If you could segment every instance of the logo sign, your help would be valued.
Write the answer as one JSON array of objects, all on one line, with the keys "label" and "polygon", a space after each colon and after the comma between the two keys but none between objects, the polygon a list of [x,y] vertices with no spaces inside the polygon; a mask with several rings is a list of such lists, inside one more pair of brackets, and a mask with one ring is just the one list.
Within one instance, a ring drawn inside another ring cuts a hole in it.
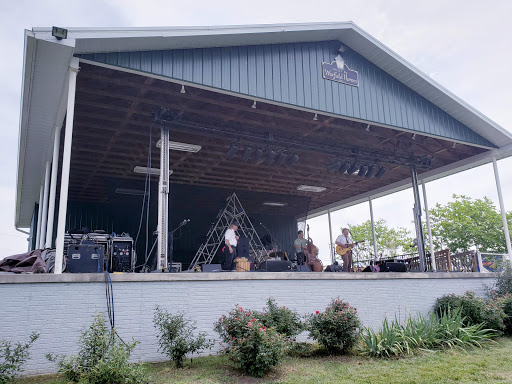
[{"label": "logo sign", "polygon": [[353,86],[359,86],[358,72],[349,68],[344,62],[340,54],[338,54],[333,62],[330,63],[322,62],[322,72],[323,78],[329,80],[334,81]]}]

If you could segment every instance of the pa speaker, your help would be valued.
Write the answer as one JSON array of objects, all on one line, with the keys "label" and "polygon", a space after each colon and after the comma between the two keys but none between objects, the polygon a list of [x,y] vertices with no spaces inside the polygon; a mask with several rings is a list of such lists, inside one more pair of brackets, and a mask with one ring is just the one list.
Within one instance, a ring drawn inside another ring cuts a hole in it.
[{"label": "pa speaker", "polygon": [[407,267],[405,263],[395,262],[387,262],[386,265],[388,271],[391,272],[405,272],[407,271]]},{"label": "pa speaker", "polygon": [[286,261],[277,260],[273,261],[267,261],[260,266],[260,271],[275,272],[282,272],[291,271],[292,265],[291,261]]},{"label": "pa speaker", "polygon": [[104,246],[92,243],[84,243],[80,244],[70,244],[68,248],[67,257],[67,271],[71,273],[100,273],[104,271]]},{"label": "pa speaker", "polygon": [[204,272],[219,272],[223,269],[222,268],[221,264],[202,264],[201,267],[201,271]]}]

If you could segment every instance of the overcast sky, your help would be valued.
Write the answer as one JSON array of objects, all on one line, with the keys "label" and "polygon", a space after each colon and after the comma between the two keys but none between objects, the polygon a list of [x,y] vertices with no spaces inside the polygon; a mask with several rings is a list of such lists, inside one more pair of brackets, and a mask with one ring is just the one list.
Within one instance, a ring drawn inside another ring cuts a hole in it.
[{"label": "overcast sky", "polygon": [[[14,216],[21,79],[23,55],[23,30],[54,25],[65,27],[197,26],[245,24],[345,21],[351,20],[464,100],[507,129],[512,130],[512,110],[510,106],[512,81],[509,68],[512,61],[512,24],[509,19],[512,12],[512,3],[508,1],[420,1],[381,0],[342,2],[326,2],[293,0],[223,1],[178,1],[174,0],[156,1],[117,0],[103,1],[94,0],[82,1],[19,1],[0,1],[0,46],[4,53],[0,62],[1,89],[0,98],[0,150],[2,154],[0,165],[0,257],[26,250],[26,236],[14,230]],[[489,197],[497,203],[497,193],[491,164],[427,184],[429,206],[449,201],[453,193],[469,195],[474,198]],[[374,218],[383,218],[394,226],[404,226],[412,229],[412,191],[407,190],[374,201]],[[336,235],[342,225],[359,223],[369,218],[368,204],[363,204],[333,214],[333,230]],[[319,218],[311,221],[312,236],[320,248],[322,259],[327,260],[328,227],[325,218]],[[512,158],[499,162],[506,208],[512,211]]]}]

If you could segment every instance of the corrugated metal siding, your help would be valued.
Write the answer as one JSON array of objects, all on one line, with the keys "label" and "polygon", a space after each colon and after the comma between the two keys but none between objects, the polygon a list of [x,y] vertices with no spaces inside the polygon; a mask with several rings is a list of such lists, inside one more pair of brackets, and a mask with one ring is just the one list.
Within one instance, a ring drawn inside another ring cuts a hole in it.
[{"label": "corrugated metal siding", "polygon": [[373,123],[408,129],[412,131],[479,145],[494,147],[491,143],[355,52],[350,50],[344,53],[344,61],[350,68],[359,72],[359,88],[323,79],[321,62],[332,62],[341,43],[337,41],[327,42],[198,49],[139,52],[118,52],[80,55],[85,59],[146,72],[260,98],[363,120]]}]

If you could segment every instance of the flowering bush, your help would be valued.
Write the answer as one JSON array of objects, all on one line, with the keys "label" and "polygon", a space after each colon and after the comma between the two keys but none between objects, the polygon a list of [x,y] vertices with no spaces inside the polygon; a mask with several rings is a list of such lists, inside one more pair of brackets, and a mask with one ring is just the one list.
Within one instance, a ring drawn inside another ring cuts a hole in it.
[{"label": "flowering bush", "polygon": [[470,325],[483,324],[485,328],[492,329],[498,331],[502,331],[505,326],[504,324],[505,314],[502,308],[494,303],[485,301],[484,299],[476,296],[473,292],[467,291],[465,294],[460,296],[453,294],[443,296],[437,299],[434,308],[434,312],[439,316],[451,309],[451,310],[460,309],[464,324],[465,325]]},{"label": "flowering bush", "polygon": [[357,309],[344,302],[339,298],[333,300],[324,312],[317,311],[309,317],[307,324],[307,328],[311,337],[317,341],[330,353],[346,352],[354,345],[357,340],[360,323],[357,313]]},{"label": "flowering bush", "polygon": [[257,317],[261,319],[264,325],[268,328],[272,327],[279,333],[291,338],[293,338],[299,334],[304,328],[304,326],[299,315],[294,311],[284,306],[278,306],[274,298],[269,298],[267,302],[267,306],[263,313],[258,313]]},{"label": "flowering bush", "polygon": [[491,302],[494,305],[504,311],[505,316],[504,321],[505,333],[512,334],[512,295],[509,293],[499,296],[495,294]]},{"label": "flowering bush", "polygon": [[230,358],[234,363],[236,367],[243,370],[252,376],[261,377],[274,366],[278,365],[286,352],[289,343],[285,336],[278,333],[275,328],[267,327],[257,316],[258,314],[249,310],[245,310],[238,306],[227,315],[223,315],[215,325],[215,329],[219,334],[226,345],[226,351]]}]

